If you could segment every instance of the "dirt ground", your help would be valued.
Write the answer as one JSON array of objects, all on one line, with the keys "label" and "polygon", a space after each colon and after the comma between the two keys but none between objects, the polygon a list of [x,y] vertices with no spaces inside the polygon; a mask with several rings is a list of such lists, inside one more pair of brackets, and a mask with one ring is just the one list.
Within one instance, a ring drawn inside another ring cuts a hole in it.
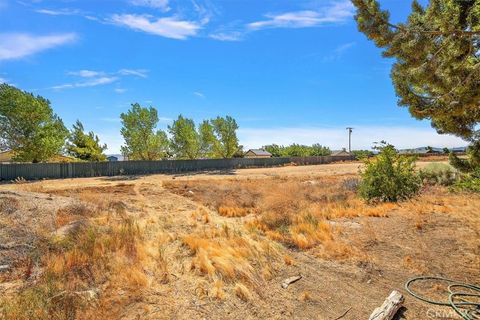
[{"label": "dirt ground", "polygon": [[[10,213],[0,212],[0,241],[11,244],[0,251],[0,265],[13,264],[23,254],[11,248],[20,243],[29,246],[36,232],[56,233],[55,213],[61,208],[77,202],[115,201],[121,203],[123,209],[136,219],[144,233],[143,240],[147,252],[157,252],[161,246],[168,266],[168,275],[159,280],[157,267],[152,267],[147,258],[143,271],[148,281],[144,288],[134,293],[110,289],[110,296],[135,296],[119,309],[112,297],[104,313],[113,319],[329,319],[368,319],[373,309],[379,306],[392,290],[398,290],[406,296],[405,305],[396,319],[460,319],[446,308],[427,305],[412,298],[404,291],[404,284],[409,278],[419,275],[435,275],[478,284],[480,279],[480,196],[450,194],[445,188],[429,187],[415,200],[389,207],[380,217],[365,215],[329,218],[328,223],[336,227],[334,237],[360,254],[355,257],[329,258],[320,254],[316,246],[303,250],[274,241],[270,249],[278,253],[269,254],[261,264],[269,264],[269,273],[249,287],[251,292],[246,298],[237,292],[238,282],[225,280],[225,298],[214,297],[210,294],[214,279],[194,268],[196,258],[185,245],[185,236],[229,228],[238,236],[261,246],[272,241],[261,235],[251,235],[245,225],[255,217],[255,212],[239,217],[222,216],[202,197],[209,185],[240,182],[262,184],[292,179],[299,183],[316,184],[318,193],[323,180],[337,184],[358,174],[359,162],[311,166],[250,169],[192,174],[86,178],[42,181],[22,184],[0,184],[0,198],[19,203]],[[0,277],[0,293],[12,294],[26,282],[17,278],[14,270],[7,276]],[[299,274],[303,278],[286,289],[281,287],[282,280]],[[436,317],[429,317],[431,310],[439,311]],[[428,162],[419,162],[419,167],[425,166]]]}]

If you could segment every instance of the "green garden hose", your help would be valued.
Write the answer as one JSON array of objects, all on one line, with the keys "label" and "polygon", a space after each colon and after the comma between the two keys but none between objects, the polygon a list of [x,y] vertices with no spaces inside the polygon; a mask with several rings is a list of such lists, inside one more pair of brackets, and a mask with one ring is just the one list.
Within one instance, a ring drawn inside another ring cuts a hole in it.
[{"label": "green garden hose", "polygon": [[[457,314],[461,316],[465,320],[473,320],[480,319],[480,286],[471,284],[458,282],[453,280],[441,277],[424,276],[412,278],[405,283],[405,288],[410,295],[420,300],[430,304],[442,306],[448,306],[454,309]],[[448,301],[435,301],[419,295],[413,291],[410,287],[413,282],[422,281],[427,281],[431,280],[449,283],[447,289],[449,293],[448,296]],[[477,297],[477,302],[472,302],[465,299],[469,297]],[[454,288],[458,290],[454,292]],[[470,307],[469,310],[465,308]]]}]

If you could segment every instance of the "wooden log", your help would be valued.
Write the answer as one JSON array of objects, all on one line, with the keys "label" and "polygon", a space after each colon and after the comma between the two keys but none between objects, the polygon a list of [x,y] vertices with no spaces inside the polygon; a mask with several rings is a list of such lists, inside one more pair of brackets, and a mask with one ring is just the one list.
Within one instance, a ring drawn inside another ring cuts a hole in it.
[{"label": "wooden log", "polygon": [[284,280],[281,286],[285,289],[288,288],[289,285],[295,282],[296,282],[302,278],[302,277],[300,274],[299,276],[295,276],[288,278]]},{"label": "wooden log", "polygon": [[369,320],[392,320],[398,310],[402,307],[404,300],[403,295],[399,292],[394,290],[383,303],[382,306],[375,309],[369,318]]}]

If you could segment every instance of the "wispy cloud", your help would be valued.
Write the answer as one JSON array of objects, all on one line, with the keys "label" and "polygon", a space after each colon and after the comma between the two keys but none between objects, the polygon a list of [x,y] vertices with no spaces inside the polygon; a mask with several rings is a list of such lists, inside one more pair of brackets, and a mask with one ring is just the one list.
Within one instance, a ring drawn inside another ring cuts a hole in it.
[{"label": "wispy cloud", "polygon": [[[67,75],[78,77],[83,80],[78,81],[54,86],[49,89],[57,90],[90,87],[105,85],[113,83],[119,81],[123,77],[127,77],[132,76],[137,77],[146,78],[149,70],[143,69],[121,69],[115,72],[110,72],[98,71],[86,69],[81,70],[68,72]],[[118,93],[123,93],[127,90],[122,88],[117,88],[113,90]]]},{"label": "wispy cloud", "polygon": [[111,22],[117,25],[127,27],[134,30],[173,39],[183,40],[196,35],[201,28],[200,23],[193,21],[183,20],[178,17],[169,17],[157,18],[150,15],[122,14],[115,14],[110,18]]},{"label": "wispy cloud", "polygon": [[[239,138],[241,143],[248,148],[257,148],[265,145],[274,143],[283,145],[287,145],[293,143],[308,144],[319,143],[327,146],[333,149],[340,149],[348,146],[348,136],[344,126],[336,128],[300,127],[282,127],[265,129],[251,128],[240,128],[238,131]],[[374,142],[385,140],[400,149],[424,146],[448,147],[461,146],[466,145],[466,142],[457,137],[449,135],[440,135],[433,129],[427,128],[368,126],[353,126],[355,127],[352,137],[352,149],[370,149]]]},{"label": "wispy cloud", "polygon": [[213,33],[209,35],[210,38],[221,41],[239,41],[243,40],[244,36],[244,32],[237,31],[233,31],[231,32],[223,32]]},{"label": "wispy cloud", "polygon": [[98,78],[94,78],[89,80],[71,83],[59,85],[51,87],[51,89],[57,90],[68,89],[76,88],[91,87],[109,84],[115,82],[120,79],[117,77],[100,77]]},{"label": "wispy cloud", "polygon": [[63,9],[59,9],[57,10],[49,9],[42,9],[34,10],[38,13],[55,16],[65,16],[76,15],[81,14],[81,11],[76,9],[72,9],[67,8]]},{"label": "wispy cloud", "polygon": [[205,99],[206,97],[204,93],[197,91],[193,92],[194,95],[200,98]]},{"label": "wispy cloud", "polygon": [[104,74],[103,72],[94,71],[90,70],[78,70],[80,71],[68,72],[69,75],[72,75],[87,78],[96,77],[100,76]]},{"label": "wispy cloud", "polygon": [[353,16],[354,8],[350,1],[346,1],[344,0],[319,9],[320,10],[312,10],[294,11],[277,14],[265,14],[266,19],[247,24],[247,28],[251,30],[257,30],[269,28],[302,28],[319,26],[327,24],[345,22]]},{"label": "wispy cloud", "polygon": [[11,60],[18,59],[33,55],[37,53],[73,42],[77,39],[77,35],[74,33],[66,33],[47,35],[35,35],[27,33],[2,33],[0,36],[0,60]]},{"label": "wispy cloud", "polygon": [[323,62],[331,62],[340,59],[344,53],[356,45],[356,43],[354,42],[350,42],[341,45],[334,49],[332,53],[330,55],[326,56],[323,58]]},{"label": "wispy cloud", "polygon": [[169,4],[169,0],[130,0],[131,5],[140,6],[149,7],[151,8],[158,9],[165,12],[170,10]]},{"label": "wispy cloud", "polygon": [[118,74],[123,75],[131,75],[143,78],[147,78],[148,74],[148,70],[142,69],[122,69],[118,71]]}]

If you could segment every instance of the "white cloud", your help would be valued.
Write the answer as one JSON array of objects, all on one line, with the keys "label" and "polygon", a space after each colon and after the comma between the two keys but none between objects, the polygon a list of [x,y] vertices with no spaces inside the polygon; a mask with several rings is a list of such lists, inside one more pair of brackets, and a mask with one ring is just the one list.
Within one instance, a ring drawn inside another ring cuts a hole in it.
[{"label": "white cloud", "polygon": [[23,58],[46,50],[73,42],[77,39],[77,35],[74,33],[67,33],[47,35],[40,36],[26,33],[4,33],[0,35],[0,60],[11,60]]},{"label": "white cloud", "polygon": [[78,70],[80,71],[70,72],[67,74],[72,75],[87,78],[96,77],[100,76],[104,74],[103,72],[99,72],[90,70]]},{"label": "white cloud", "polygon": [[[117,72],[109,73],[102,71],[97,71],[86,69],[76,71],[72,71],[67,73],[68,75],[83,78],[83,80],[71,83],[68,83],[54,86],[49,89],[57,90],[90,87],[105,85],[115,82],[119,81],[123,77],[134,76],[143,78],[147,77],[148,70],[142,69],[121,69]],[[114,91],[118,93],[124,93],[127,89],[119,88],[115,88]]]},{"label": "white cloud", "polygon": [[[247,148],[257,148],[269,144],[275,143],[281,145],[287,145],[293,143],[297,143],[310,145],[314,143],[319,143],[327,146],[334,150],[348,147],[348,134],[344,127],[330,128],[279,127],[279,128],[262,129],[252,128],[240,128],[238,131],[239,141]],[[352,137],[352,149],[370,149],[374,142],[384,140],[400,149],[425,146],[442,147],[451,147],[468,145],[466,142],[457,137],[449,135],[440,135],[436,133],[434,129],[428,128],[365,126],[354,126]]]},{"label": "white cloud", "polygon": [[131,75],[143,78],[147,78],[147,76],[148,70],[142,69],[122,69],[118,71],[118,74],[126,76]]},{"label": "white cloud", "polygon": [[193,92],[194,95],[200,98],[204,99],[207,97],[201,92],[195,91],[197,92]]},{"label": "white cloud", "polygon": [[336,48],[333,51],[330,55],[324,57],[323,60],[325,62],[330,62],[338,59],[342,57],[343,54],[357,44],[354,42],[350,42],[341,45]]},{"label": "white cloud", "polygon": [[223,32],[213,33],[209,35],[210,38],[221,41],[239,41],[243,40],[244,35],[242,32],[236,31],[234,32]]},{"label": "white cloud", "polygon": [[170,10],[169,4],[169,0],[129,0],[132,5],[148,7],[156,9],[160,9],[160,10],[165,12]]},{"label": "white cloud", "polygon": [[108,76],[104,77],[95,78],[85,81],[78,82],[59,85],[51,87],[51,89],[57,90],[68,89],[76,88],[91,87],[109,84],[115,82],[120,78],[116,77],[106,77]]},{"label": "white cloud", "polygon": [[38,13],[49,15],[58,16],[64,15],[66,16],[71,15],[75,15],[80,14],[80,11],[75,9],[61,9],[57,10],[47,9],[39,9],[35,11]]},{"label": "white cloud", "polygon": [[158,120],[159,118],[159,123],[161,123],[165,124],[173,122],[173,119],[168,117],[159,117]]},{"label": "white cloud", "polygon": [[177,17],[172,17],[156,18],[149,15],[123,14],[116,14],[111,17],[111,22],[117,25],[127,27],[131,29],[169,38],[182,40],[196,35],[201,27],[199,23],[192,21],[182,20]]},{"label": "white cloud", "polygon": [[339,1],[341,2],[336,2],[329,6],[324,7],[317,11],[309,10],[287,12],[279,14],[270,14],[264,15],[267,19],[247,24],[247,28],[251,30],[258,30],[268,28],[301,28],[318,26],[330,23],[336,23],[345,22],[353,16],[354,8],[350,1]]}]

